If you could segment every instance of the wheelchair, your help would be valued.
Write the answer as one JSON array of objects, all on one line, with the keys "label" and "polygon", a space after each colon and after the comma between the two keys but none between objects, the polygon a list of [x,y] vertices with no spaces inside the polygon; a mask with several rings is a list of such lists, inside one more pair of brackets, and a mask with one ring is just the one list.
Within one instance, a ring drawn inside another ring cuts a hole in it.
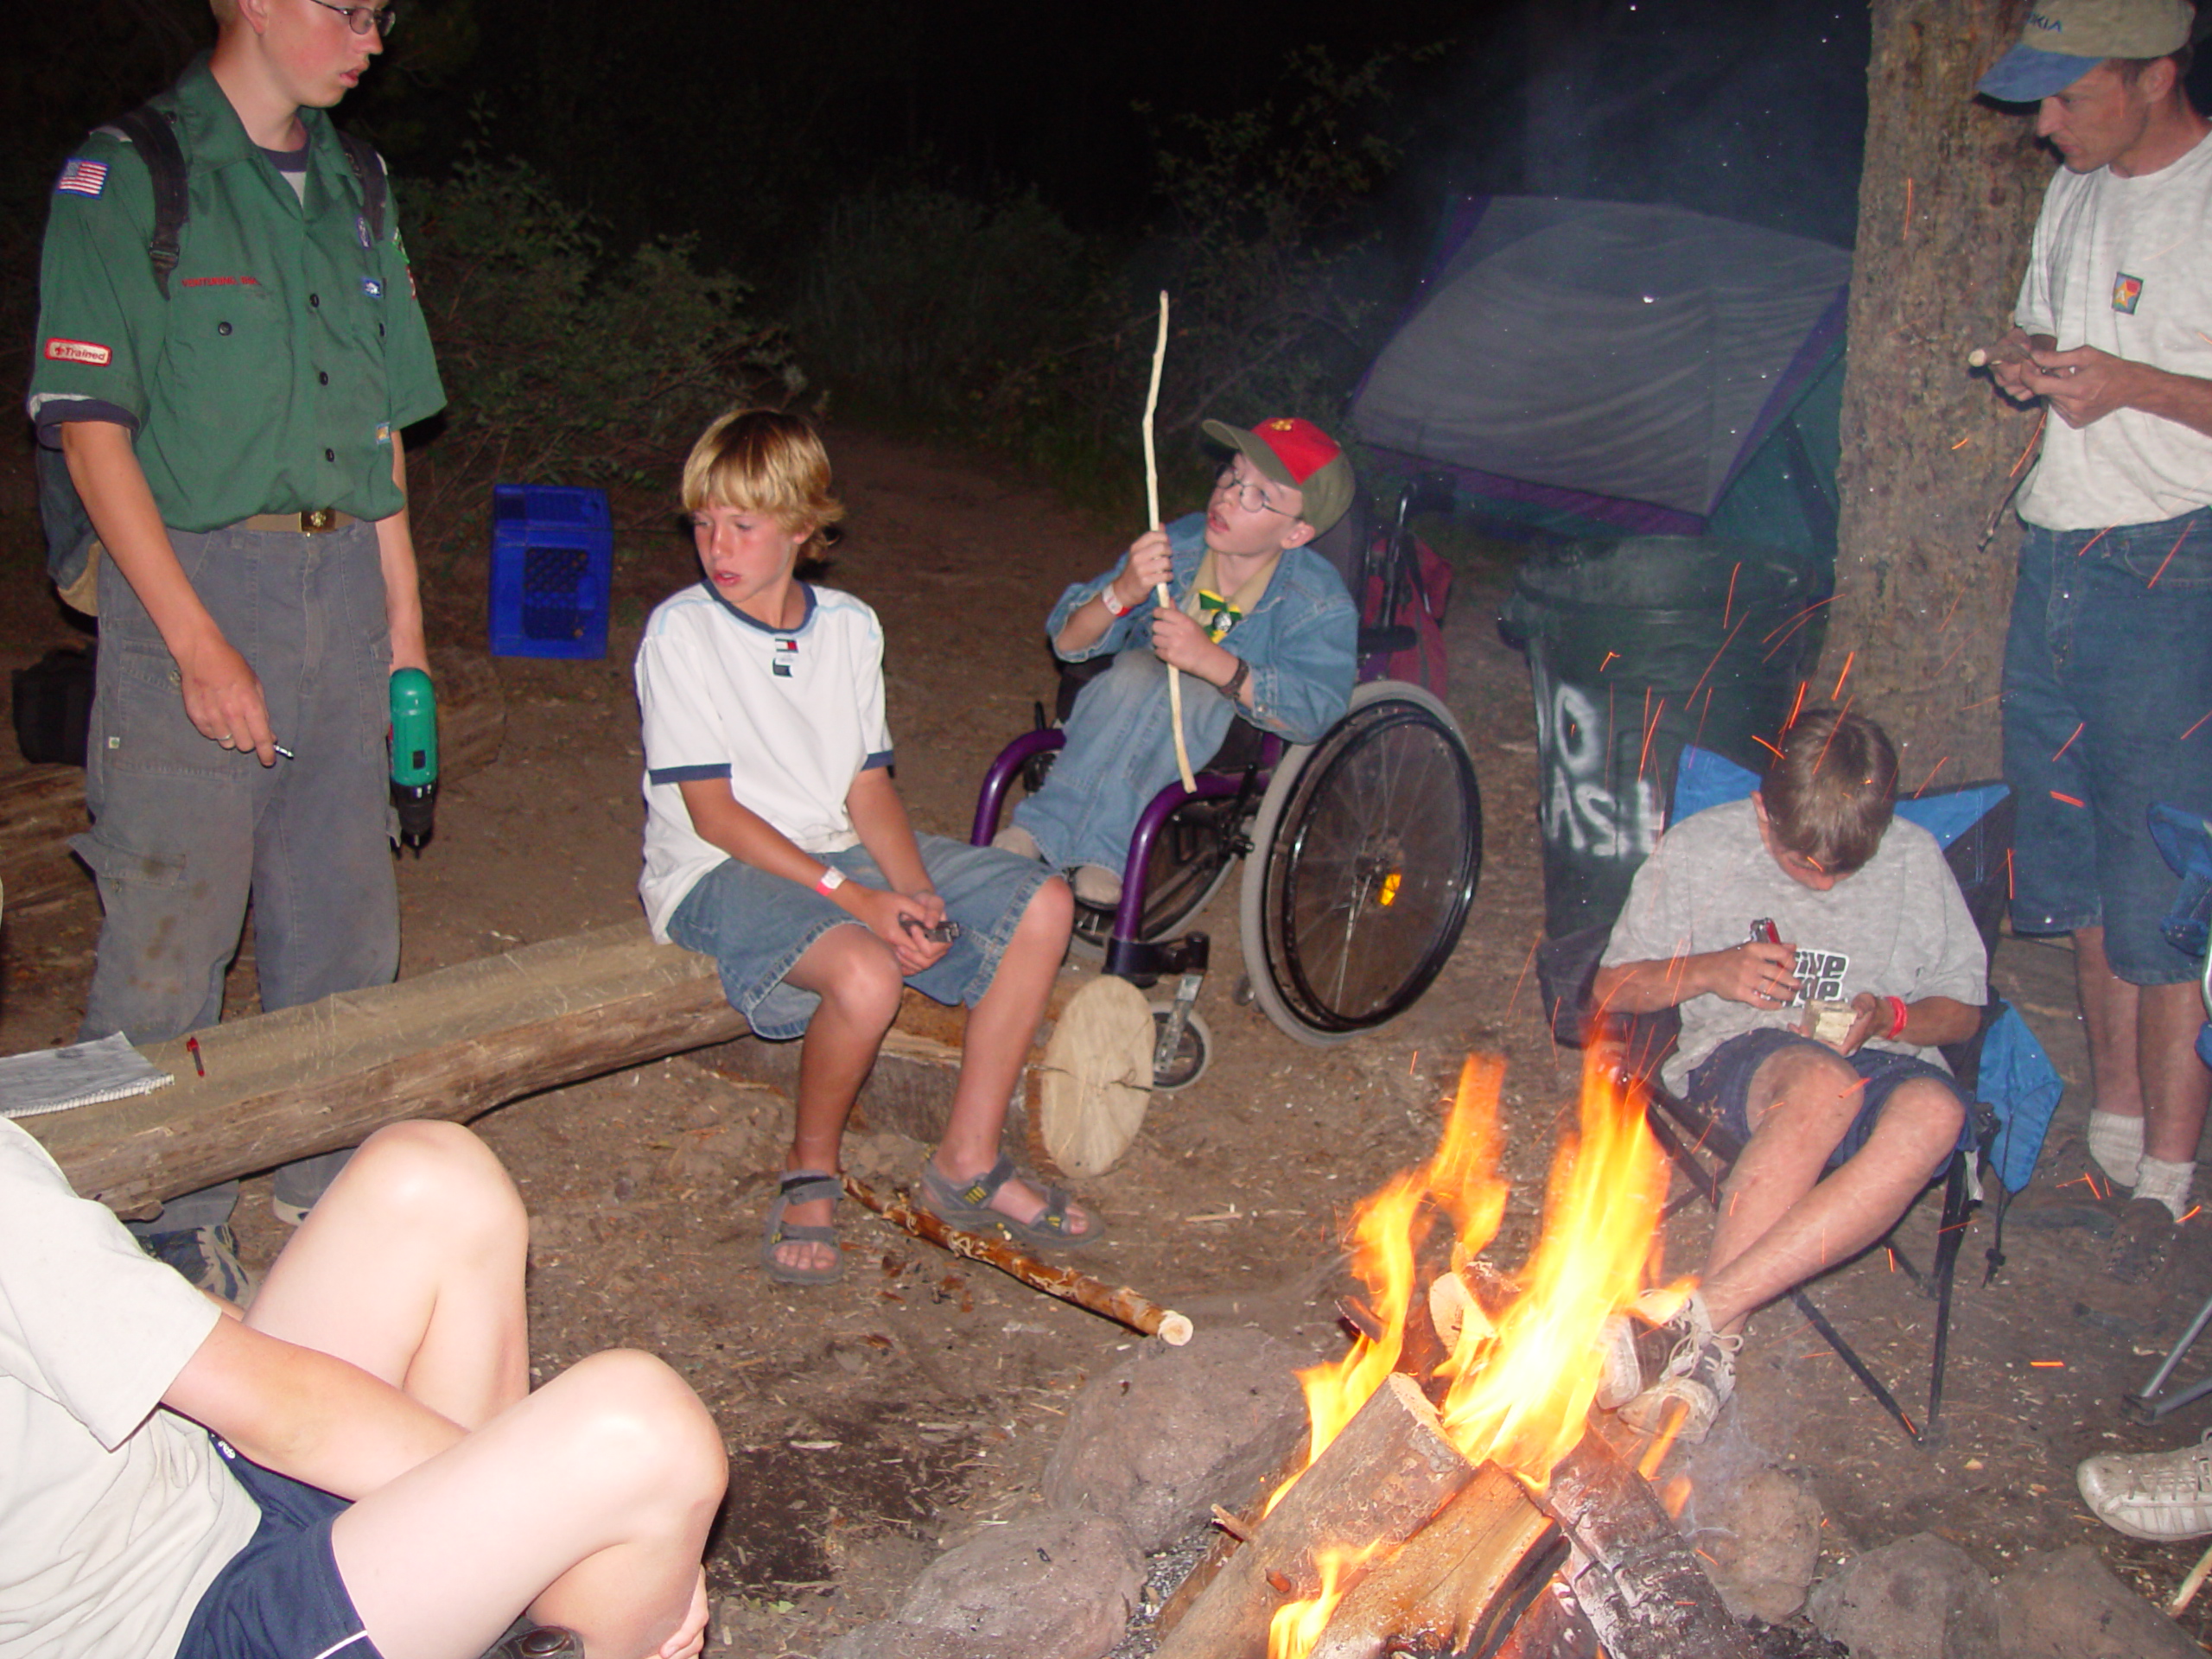
[{"label": "wheelchair", "polygon": [[[1077,904],[1072,950],[1144,989],[1174,978],[1173,1000],[1154,1004],[1154,1087],[1171,1090],[1193,1084],[1211,1063],[1212,1033],[1193,1006],[1209,964],[1210,934],[1184,931],[1242,863],[1239,925],[1248,972],[1236,988],[1289,1036],[1313,1046],[1333,1045],[1397,1019],[1426,993],[1457,945],[1473,901],[1481,867],[1481,803],[1475,770],[1453,716],[1429,689],[1389,675],[1433,661],[1440,685],[1440,604],[1433,603],[1409,519],[1432,500],[1433,486],[1417,481],[1401,493],[1387,529],[1376,534],[1364,499],[1316,547],[1334,563],[1360,607],[1359,677],[1345,716],[1313,745],[1290,745],[1240,719],[1188,791],[1177,780],[1157,794],[1141,816],[1124,867],[1122,900],[1111,912]],[[1065,735],[1039,708],[1037,728],[1012,741],[988,767],[978,799],[970,842],[988,844],[1017,789],[1039,788]],[[1058,716],[1064,720],[1084,677],[1064,669]]]}]

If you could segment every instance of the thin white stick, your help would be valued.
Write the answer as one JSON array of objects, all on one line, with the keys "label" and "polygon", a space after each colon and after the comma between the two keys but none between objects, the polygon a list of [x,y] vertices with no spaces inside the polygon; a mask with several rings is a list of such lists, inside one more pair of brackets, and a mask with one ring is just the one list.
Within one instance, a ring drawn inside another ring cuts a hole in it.
[{"label": "thin white stick", "polygon": [[[1159,325],[1142,424],[1147,487],[1147,527],[1160,528],[1160,516],[1154,421],[1168,336],[1169,296],[1164,289],[1160,294]],[[1179,774],[1185,791],[1195,791],[1195,782],[1183,727],[1183,709],[1179,671],[1170,664],[1168,675],[1174,743]],[[1169,587],[1165,582],[1155,586],[1155,600],[1163,608],[1173,604]]]},{"label": "thin white stick", "polygon": [[2208,1548],[2182,1584],[2167,1610],[2169,1617],[2177,1618],[2189,1606],[2212,1570],[2212,1548]]}]

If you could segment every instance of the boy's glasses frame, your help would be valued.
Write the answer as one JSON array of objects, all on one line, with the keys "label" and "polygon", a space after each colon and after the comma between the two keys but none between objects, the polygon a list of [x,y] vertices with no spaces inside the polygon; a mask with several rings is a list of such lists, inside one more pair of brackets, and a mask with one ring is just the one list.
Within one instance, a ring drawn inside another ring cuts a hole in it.
[{"label": "boy's glasses frame", "polygon": [[381,38],[388,38],[396,25],[397,3],[389,3],[380,6],[355,5],[352,6],[333,4],[327,0],[312,0],[314,3],[337,13],[344,18],[350,31],[357,35],[364,35],[374,29]]},{"label": "boy's glasses frame", "polygon": [[1242,479],[1237,475],[1233,463],[1223,467],[1217,475],[1214,486],[1217,493],[1226,493],[1230,494],[1243,510],[1249,512],[1268,512],[1281,516],[1296,516],[1268,502],[1260,483]]}]

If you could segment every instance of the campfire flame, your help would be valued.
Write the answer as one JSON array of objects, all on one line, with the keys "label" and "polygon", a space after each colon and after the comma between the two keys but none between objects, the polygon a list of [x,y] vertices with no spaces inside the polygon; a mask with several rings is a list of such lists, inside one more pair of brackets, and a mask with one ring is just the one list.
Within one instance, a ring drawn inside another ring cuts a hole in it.
[{"label": "campfire flame", "polygon": [[[1597,1387],[1599,1342],[1605,1320],[1632,1300],[1661,1271],[1659,1221],[1667,1181],[1664,1159],[1643,1123],[1641,1102],[1604,1064],[1586,1065],[1579,1133],[1562,1136],[1548,1182],[1542,1234],[1519,1274],[1520,1294],[1487,1318],[1470,1308],[1452,1354],[1435,1371],[1450,1384],[1440,1412],[1446,1433],[1471,1463],[1495,1462],[1540,1492],[1555,1465],[1582,1438]],[[1300,1373],[1313,1427],[1307,1463],[1328,1446],[1402,1357],[1419,1251],[1440,1212],[1453,1225],[1453,1268],[1478,1257],[1497,1236],[1509,1189],[1497,1173],[1502,1059],[1469,1056],[1436,1153],[1422,1168],[1395,1178],[1359,1207],[1352,1229],[1354,1271],[1363,1284],[1380,1334],[1359,1334],[1342,1361]],[[1325,1552],[1320,1595],[1281,1609],[1270,1637],[1269,1659],[1305,1659],[1368,1551]]]}]

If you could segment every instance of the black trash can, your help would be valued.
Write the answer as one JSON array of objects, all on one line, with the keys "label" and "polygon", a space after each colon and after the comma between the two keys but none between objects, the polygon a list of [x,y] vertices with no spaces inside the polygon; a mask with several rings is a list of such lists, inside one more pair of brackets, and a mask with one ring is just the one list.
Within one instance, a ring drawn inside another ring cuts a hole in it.
[{"label": "black trash can", "polygon": [[1540,552],[1521,565],[1500,626],[1529,657],[1537,716],[1546,933],[1553,938],[1615,919],[1632,878],[1662,830],[1681,748],[1692,742],[1760,772],[1770,753],[1757,740],[1775,741],[1820,653],[1833,574],[1786,550],[1701,537],[1646,537],[1613,542],[1575,543]]}]

